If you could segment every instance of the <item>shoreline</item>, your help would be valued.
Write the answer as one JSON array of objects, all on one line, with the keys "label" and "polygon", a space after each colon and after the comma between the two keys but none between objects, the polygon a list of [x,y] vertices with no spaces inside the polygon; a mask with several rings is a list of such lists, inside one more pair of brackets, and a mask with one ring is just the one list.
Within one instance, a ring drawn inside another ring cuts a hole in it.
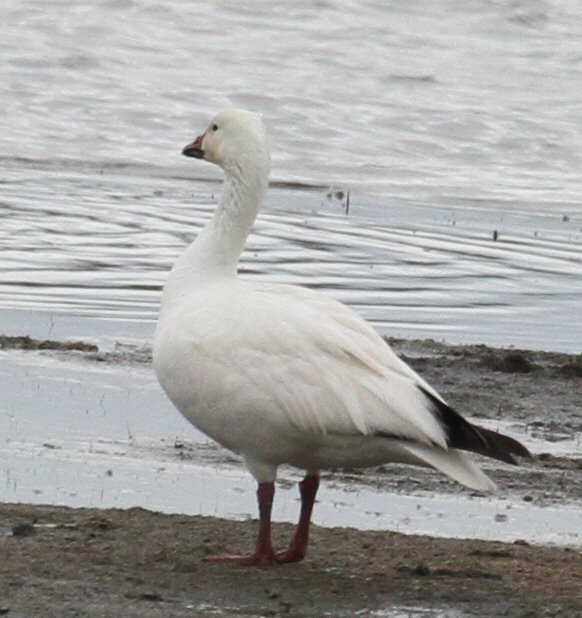
[{"label": "shoreline", "polygon": [[[49,618],[67,616],[101,617],[122,615],[130,617],[243,616],[286,616],[309,617],[465,615],[476,616],[579,616],[582,611],[582,553],[566,548],[540,547],[523,542],[505,543],[488,541],[437,539],[425,536],[314,526],[309,554],[301,564],[254,568],[206,563],[204,557],[224,550],[244,551],[254,543],[256,521],[235,522],[218,518],[159,514],[137,508],[121,511],[0,504],[0,518],[2,561],[0,565],[0,611],[4,615]],[[274,537],[280,547],[291,536],[291,524],[274,524]]]},{"label": "shoreline", "polygon": [[[579,543],[559,547],[527,542],[518,538],[511,542],[454,539],[351,528],[314,526],[313,542],[303,563],[265,569],[251,569],[205,563],[202,558],[210,553],[247,550],[254,542],[256,520],[233,521],[217,517],[169,515],[134,507],[124,510],[0,503],[0,553],[0,613],[10,616],[217,616],[331,616],[473,615],[574,616],[582,614],[582,554]],[[493,426],[504,423],[526,432],[537,444],[534,461],[515,467],[479,460],[499,486],[499,495],[544,508],[568,505],[582,512],[582,467],[580,402],[582,393],[581,355],[493,348],[479,345],[457,346],[435,341],[390,340],[391,345],[460,412]],[[339,484],[357,494],[367,486],[392,494],[458,494],[464,490],[443,477],[419,468],[384,466],[363,474],[338,471],[324,475],[323,484]],[[84,342],[45,342],[27,338],[0,337],[0,347],[5,357],[33,355],[102,366],[148,365],[149,349],[123,345],[105,353]],[[277,522],[274,532],[280,546],[291,535],[292,525]],[[188,445],[177,447],[175,456],[187,460],[198,456]],[[209,466],[220,460],[221,451],[209,453]],[[559,445],[571,445],[562,452]]]}]

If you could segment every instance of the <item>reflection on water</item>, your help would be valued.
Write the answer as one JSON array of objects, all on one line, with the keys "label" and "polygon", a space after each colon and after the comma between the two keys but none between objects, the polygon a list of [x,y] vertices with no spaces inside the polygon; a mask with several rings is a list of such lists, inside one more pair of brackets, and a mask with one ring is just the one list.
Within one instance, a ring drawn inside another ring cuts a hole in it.
[{"label": "reflection on water", "polygon": [[[582,193],[579,102],[582,65],[578,41],[582,18],[578,0],[409,3],[312,1],[248,2],[105,0],[82,3],[71,0],[3,2],[0,12],[1,75],[3,107],[0,117],[0,311],[3,331],[106,337],[150,337],[164,275],[192,233],[208,216],[218,184],[186,181],[189,176],[218,179],[219,172],[207,165],[185,161],[178,153],[219,109],[230,105],[260,110],[270,124],[274,145],[273,177],[287,185],[269,196],[269,209],[259,222],[241,266],[249,275],[321,287],[357,308],[386,333],[579,352],[582,340],[581,299]],[[329,185],[351,193],[350,216],[342,215],[342,203],[325,199]]]},{"label": "reflection on water", "polygon": [[[383,204],[353,201],[346,217],[341,201],[327,199],[325,191],[273,188],[269,191],[267,207],[259,219],[240,266],[245,276],[320,288],[354,307],[385,333],[398,336],[443,338],[455,342],[476,342],[578,352],[582,336],[582,324],[577,313],[582,300],[581,255],[582,234],[577,223],[554,216],[497,213],[477,208],[442,209],[386,200]],[[4,160],[7,169],[0,243],[3,247],[0,309],[5,309],[5,329],[10,329],[10,310],[32,310],[89,321],[89,336],[103,336],[95,317],[117,322],[115,337],[122,339],[139,324],[138,337],[149,337],[156,318],[161,287],[176,257],[211,213],[220,183],[164,175],[163,169],[141,166],[103,167],[70,162],[67,169],[48,169],[44,163]]]}]

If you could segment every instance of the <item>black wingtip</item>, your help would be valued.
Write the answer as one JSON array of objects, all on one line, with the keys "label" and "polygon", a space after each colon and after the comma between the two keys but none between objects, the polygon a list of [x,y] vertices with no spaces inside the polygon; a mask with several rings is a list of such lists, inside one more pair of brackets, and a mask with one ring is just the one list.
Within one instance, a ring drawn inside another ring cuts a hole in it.
[{"label": "black wingtip", "polygon": [[475,425],[471,425],[480,434],[487,444],[487,452],[480,453],[515,465],[519,464],[515,457],[532,458],[530,451],[519,441],[504,434]]},{"label": "black wingtip", "polygon": [[531,454],[527,448],[517,440],[506,435],[471,424],[452,408],[423,388],[419,387],[430,402],[434,413],[444,430],[447,437],[447,445],[452,448],[473,452],[515,465],[519,463],[515,457],[523,457],[532,458]]}]

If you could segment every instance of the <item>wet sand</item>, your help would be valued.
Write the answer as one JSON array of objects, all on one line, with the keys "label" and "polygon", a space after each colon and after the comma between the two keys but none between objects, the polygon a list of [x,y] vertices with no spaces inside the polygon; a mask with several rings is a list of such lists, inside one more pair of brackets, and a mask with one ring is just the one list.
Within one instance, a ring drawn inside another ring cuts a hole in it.
[{"label": "wet sand", "polygon": [[[535,547],[530,545],[439,539],[390,533],[314,527],[310,554],[302,564],[256,569],[212,564],[203,561],[207,555],[227,549],[243,551],[253,544],[255,523],[226,521],[221,519],[158,514],[139,509],[124,511],[73,510],[64,508],[1,505],[0,526],[3,532],[0,571],[0,613],[11,616],[287,616],[387,616],[412,615],[424,608],[434,615],[521,616],[580,616],[582,611],[582,555],[572,549]],[[293,528],[287,524],[275,525],[275,537],[283,544]]]},{"label": "wet sand", "polygon": [[[512,543],[443,539],[386,532],[365,532],[353,529],[314,527],[311,549],[304,563],[257,570],[203,562],[206,555],[228,551],[246,551],[253,545],[257,522],[152,513],[139,508],[124,511],[0,504],[0,615],[25,617],[40,616],[406,616],[425,615],[530,616],[577,616],[582,614],[582,556],[579,543],[560,547],[534,545],[518,540]],[[493,421],[512,421],[528,426],[528,433],[550,442],[581,435],[582,365],[580,356],[487,348],[483,346],[448,346],[432,341],[392,341],[393,346],[461,412]],[[484,461],[484,466],[499,485],[500,496],[509,494],[538,505],[579,505],[582,500],[582,458],[577,454],[549,454],[538,448],[536,459],[517,468]],[[370,484],[403,493],[414,491],[462,492],[462,488],[431,472],[402,466],[384,467],[365,474],[338,471],[324,475],[324,483],[332,483],[340,476],[358,486]],[[88,362],[147,363],[148,351],[107,353],[68,344],[67,348],[3,337],[0,348],[46,349],[46,354],[77,354]],[[287,524],[275,524],[277,544],[283,546],[293,529]]]},{"label": "wet sand", "polygon": [[[0,507],[0,526],[3,532],[0,571],[0,611],[10,616],[64,617],[69,616],[286,616],[383,616],[414,615],[414,609],[430,608],[438,615],[521,616],[579,616],[582,611],[582,555],[566,548],[545,548],[518,544],[438,539],[389,533],[314,527],[310,554],[302,564],[256,569],[204,563],[204,556],[227,549],[244,550],[252,545],[255,529],[254,522],[235,522],[212,518],[161,515],[140,509],[102,511],[4,505]],[[285,524],[275,525],[275,535],[281,545],[290,534],[293,527]]]}]

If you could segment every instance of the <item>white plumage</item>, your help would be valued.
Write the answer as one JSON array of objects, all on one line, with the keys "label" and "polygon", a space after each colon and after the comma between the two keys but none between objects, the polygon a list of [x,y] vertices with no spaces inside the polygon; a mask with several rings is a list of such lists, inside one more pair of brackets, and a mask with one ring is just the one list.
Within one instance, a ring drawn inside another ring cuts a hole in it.
[{"label": "white plumage", "polygon": [[[332,467],[364,467],[390,462],[414,463],[433,467],[475,490],[492,490],[495,486],[459,447],[512,461],[511,453],[526,454],[525,448],[507,437],[497,446],[495,435],[467,423],[444,403],[436,391],[403,362],[365,321],[346,306],[318,292],[295,286],[239,280],[236,274],[238,260],[259,209],[268,183],[270,154],[264,126],[259,116],[242,110],[228,110],[218,115],[204,134],[184,149],[182,153],[219,164],[227,173],[222,197],[211,221],[175,265],[165,287],[154,347],[154,365],[159,381],[174,404],[191,423],[219,443],[241,455],[258,482],[261,526],[257,551],[250,556],[217,558],[248,565],[298,560],[305,554],[309,521],[320,469]],[[270,506],[277,467],[285,462],[308,472],[302,492],[303,508],[298,531],[287,551],[276,554],[270,544]]]}]

